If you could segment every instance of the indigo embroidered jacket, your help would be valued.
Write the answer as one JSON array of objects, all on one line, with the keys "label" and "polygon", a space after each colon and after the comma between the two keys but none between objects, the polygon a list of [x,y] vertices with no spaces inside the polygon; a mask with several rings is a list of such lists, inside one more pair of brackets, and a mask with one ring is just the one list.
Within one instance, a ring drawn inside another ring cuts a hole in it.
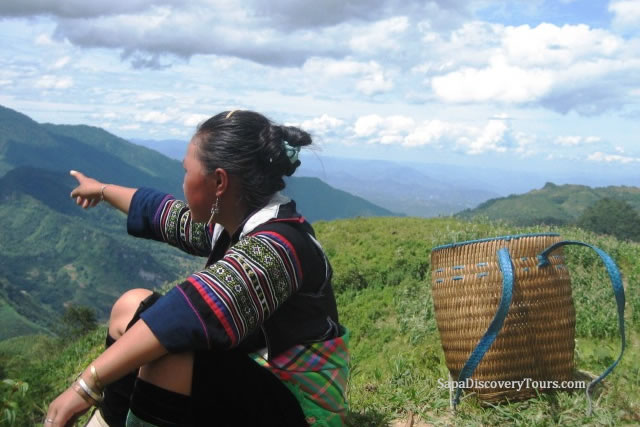
[{"label": "indigo embroidered jacket", "polygon": [[274,357],[293,347],[335,338],[341,334],[331,282],[331,268],[322,250],[313,236],[313,229],[296,211],[294,202],[279,194],[275,195],[267,206],[249,216],[234,235],[230,236],[220,225],[209,226],[192,223],[188,206],[170,195],[142,187],[133,196],[126,225],[130,235],[166,242],[191,254],[209,257],[205,268],[191,275],[183,282],[175,287],[142,314],[142,318],[162,344],[171,352],[191,351],[203,349],[222,350],[244,345],[248,352],[267,347],[269,358]]}]

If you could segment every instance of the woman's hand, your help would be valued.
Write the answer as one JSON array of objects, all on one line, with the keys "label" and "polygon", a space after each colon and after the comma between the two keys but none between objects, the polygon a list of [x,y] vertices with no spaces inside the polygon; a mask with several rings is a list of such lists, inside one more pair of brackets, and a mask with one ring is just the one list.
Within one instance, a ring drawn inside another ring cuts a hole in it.
[{"label": "woman's hand", "polygon": [[44,427],[55,427],[72,426],[80,415],[81,416],[92,406],[87,402],[71,387],[70,387],[55,399],[49,406],[44,423]]},{"label": "woman's hand", "polygon": [[87,177],[83,174],[71,169],[70,174],[77,179],[79,184],[71,193],[71,197],[76,199],[76,203],[84,208],[93,207],[97,205],[102,199],[102,191],[104,184],[92,178]]}]

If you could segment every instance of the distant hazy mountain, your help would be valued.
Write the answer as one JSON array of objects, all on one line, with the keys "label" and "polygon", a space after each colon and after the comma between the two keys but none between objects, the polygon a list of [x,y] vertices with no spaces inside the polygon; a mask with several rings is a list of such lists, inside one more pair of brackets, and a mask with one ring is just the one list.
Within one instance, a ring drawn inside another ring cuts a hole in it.
[{"label": "distant hazy mountain", "polygon": [[[37,123],[26,116],[10,109],[0,107],[0,218],[4,227],[0,237],[0,339],[31,332],[49,329],[66,305],[73,303],[94,307],[104,319],[117,296],[126,290],[136,287],[152,288],[181,277],[202,263],[168,246],[127,236],[124,215],[105,206],[85,211],[75,205],[68,195],[77,183],[67,172],[74,168],[103,181],[130,186],[151,186],[182,197],[183,170],[180,163],[157,152],[128,142],[99,128],[84,126],[63,126]],[[318,180],[290,178],[287,192],[297,198],[300,210],[311,220],[393,214],[360,198],[332,188]]]},{"label": "distant hazy mountain", "polygon": [[181,161],[184,157],[189,140],[187,139],[181,140],[177,139],[155,140],[134,139],[130,140],[135,144],[140,145],[159,152],[170,158]]},{"label": "distant hazy mountain", "polygon": [[553,182],[560,185],[567,184],[573,184],[597,187],[623,185],[640,186],[640,174],[628,168],[615,168],[608,164],[591,164],[586,167],[568,167],[567,161],[556,160],[545,163],[546,169],[541,169],[523,168],[521,164],[505,164],[498,167],[489,167],[483,164],[465,165],[454,165],[430,163],[429,164],[411,163],[407,165],[420,171],[428,173],[455,186],[480,188],[486,191],[495,193],[500,196],[507,196],[511,194],[520,194],[542,187],[548,182]]},{"label": "distant hazy mountain", "polygon": [[449,175],[458,173],[453,167],[447,175],[437,177],[416,169],[415,165],[410,166],[388,161],[348,159],[331,157],[318,157],[313,154],[306,154],[297,174],[301,176],[311,176],[318,177],[333,186],[364,198],[395,212],[400,212],[413,216],[428,216],[449,215],[467,208],[471,208],[488,199],[497,196],[497,193],[478,188],[471,185],[454,184],[450,182]]},{"label": "distant hazy mountain", "polygon": [[[303,151],[301,155],[302,164],[295,176],[316,177],[334,187],[364,198],[391,211],[418,216],[431,216],[452,214],[468,208],[473,208],[484,201],[501,196],[524,193],[543,186],[546,182],[551,181],[561,184],[578,184],[595,187],[625,185],[640,186],[640,175],[628,167],[613,168],[607,164],[592,163],[586,167],[572,166],[561,160],[548,161],[543,164],[546,169],[535,168],[524,160],[511,164],[502,164],[497,167],[489,166],[480,162],[456,165],[440,163],[400,162],[332,157]],[[188,140],[133,140],[138,144],[157,150],[170,157],[182,160]]]},{"label": "distant hazy mountain", "polygon": [[295,200],[302,214],[311,222],[321,219],[326,220],[358,216],[402,216],[341,190],[333,188],[317,178],[303,177],[291,177],[286,179],[286,187],[283,193]]},{"label": "distant hazy mountain", "polygon": [[[460,170],[451,166],[441,165],[402,164],[388,161],[352,159],[324,156],[320,157],[314,153],[302,153],[302,164],[295,175],[301,177],[315,177],[338,189],[363,198],[391,211],[413,216],[433,216],[453,214],[464,209],[471,208],[488,199],[499,196],[502,192],[491,189],[476,178],[470,178],[467,172],[465,180],[459,180]],[[158,151],[170,157],[180,160],[184,157],[188,140],[140,140],[136,139],[132,142]],[[431,171],[432,167],[438,171]]]},{"label": "distant hazy mountain", "polygon": [[595,188],[579,185],[556,185],[548,182],[543,188],[519,195],[512,195],[507,197],[492,199],[480,205],[476,208],[460,212],[457,216],[464,218],[486,217],[492,220],[504,220],[516,225],[551,224],[566,224],[575,222],[584,212],[588,208],[601,199],[608,198],[626,201],[637,210],[640,210],[640,188],[635,187],[615,186]]}]

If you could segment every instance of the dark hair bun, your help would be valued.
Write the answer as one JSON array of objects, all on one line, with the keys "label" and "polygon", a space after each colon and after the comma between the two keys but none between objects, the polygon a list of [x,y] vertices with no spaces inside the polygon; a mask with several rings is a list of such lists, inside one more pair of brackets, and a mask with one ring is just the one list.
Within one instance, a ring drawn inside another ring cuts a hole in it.
[{"label": "dark hair bun", "polygon": [[312,144],[311,136],[306,132],[296,127],[276,125],[259,113],[241,110],[220,113],[206,121],[198,127],[197,134],[201,136],[199,155],[207,171],[212,171],[219,167],[224,168],[227,172],[242,177],[243,196],[250,208],[258,208],[266,204],[272,195],[285,187],[284,176],[291,176],[300,164],[298,157],[300,148]]},{"label": "dark hair bun", "polygon": [[301,163],[297,155],[288,155],[285,143],[290,147],[299,150],[300,147],[310,145],[312,142],[311,136],[306,132],[296,127],[288,126],[283,126],[271,124],[261,133],[261,138],[264,149],[264,159],[266,168],[268,168],[272,174],[281,176],[291,176],[296,170]]}]

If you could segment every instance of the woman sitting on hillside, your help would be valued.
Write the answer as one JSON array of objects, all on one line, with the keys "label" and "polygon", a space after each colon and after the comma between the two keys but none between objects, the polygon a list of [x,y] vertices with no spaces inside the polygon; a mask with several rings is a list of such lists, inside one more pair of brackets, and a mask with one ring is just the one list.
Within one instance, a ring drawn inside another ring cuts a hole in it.
[{"label": "woman sitting on hillside", "polygon": [[296,128],[275,125],[261,115],[250,111],[231,111],[216,115],[200,125],[190,143],[184,161],[184,191],[188,204],[148,188],[135,189],[103,184],[72,170],[79,183],[71,194],[84,209],[104,200],[128,214],[127,229],[131,235],[167,242],[191,254],[209,257],[205,267],[162,296],[140,288],[127,292],[115,304],[111,314],[106,350],[49,407],[44,426],[63,426],[94,405],[101,407],[90,422],[106,421],[109,425],[152,426],[214,425],[342,425],[346,410],[345,387],[348,360],[347,335],[339,323],[331,282],[331,268],[309,224],[296,212],[295,203],[278,193],[284,188],[283,176],[291,176],[299,164],[298,154],[301,147],[312,143],[309,134]]}]

